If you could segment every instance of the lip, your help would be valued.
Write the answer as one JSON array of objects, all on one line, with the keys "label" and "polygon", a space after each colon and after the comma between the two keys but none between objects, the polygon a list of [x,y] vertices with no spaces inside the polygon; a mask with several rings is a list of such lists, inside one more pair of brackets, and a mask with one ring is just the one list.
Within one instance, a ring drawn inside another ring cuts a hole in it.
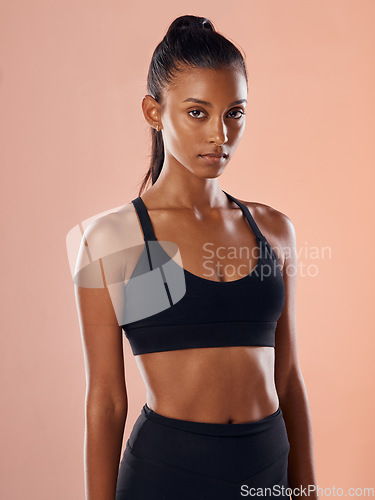
[{"label": "lip", "polygon": [[223,153],[207,153],[199,156],[209,156],[216,157],[227,156]]},{"label": "lip", "polygon": [[227,155],[220,154],[222,155],[210,153],[208,154],[202,155],[198,155],[207,162],[211,164],[216,164],[223,160],[227,158]]}]

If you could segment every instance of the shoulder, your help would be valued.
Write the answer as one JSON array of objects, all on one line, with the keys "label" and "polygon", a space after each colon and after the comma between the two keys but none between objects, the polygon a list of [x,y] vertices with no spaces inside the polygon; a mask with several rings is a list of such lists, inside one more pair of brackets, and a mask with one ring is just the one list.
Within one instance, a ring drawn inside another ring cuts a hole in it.
[{"label": "shoulder", "polygon": [[[68,234],[66,240],[68,249],[69,259],[72,265],[72,270],[74,277],[91,275],[98,272],[97,268],[102,260],[104,268],[112,269],[114,265],[123,260],[122,256],[129,253],[131,249],[142,243],[142,235],[134,207],[132,203],[127,204],[90,217],[76,225]],[[78,230],[81,237],[77,239]],[[85,268],[85,275],[81,272]]]},{"label": "shoulder", "polygon": [[129,243],[139,226],[133,204],[131,203],[103,212],[91,217],[81,223],[84,229],[83,238],[88,246],[97,251],[110,250],[114,251],[117,247],[125,242]]},{"label": "shoulder", "polygon": [[245,201],[240,200],[250,211],[260,230],[274,249],[283,267],[290,250],[295,248],[296,242],[296,237],[294,225],[290,217],[273,207],[262,203]]}]

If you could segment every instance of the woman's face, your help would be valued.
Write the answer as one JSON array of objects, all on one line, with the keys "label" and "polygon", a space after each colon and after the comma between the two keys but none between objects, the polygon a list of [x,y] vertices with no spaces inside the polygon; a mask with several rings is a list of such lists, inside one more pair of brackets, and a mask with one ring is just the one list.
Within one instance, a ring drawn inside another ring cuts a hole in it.
[{"label": "woman's face", "polygon": [[[164,94],[164,107],[158,112],[163,135],[165,159],[163,169],[176,162],[187,169],[193,174],[203,178],[215,178],[222,173],[237,147],[244,131],[247,93],[246,79],[241,71],[231,68],[221,70],[203,69],[181,70],[173,83]],[[217,162],[208,161],[201,157],[207,153],[226,154]]]}]

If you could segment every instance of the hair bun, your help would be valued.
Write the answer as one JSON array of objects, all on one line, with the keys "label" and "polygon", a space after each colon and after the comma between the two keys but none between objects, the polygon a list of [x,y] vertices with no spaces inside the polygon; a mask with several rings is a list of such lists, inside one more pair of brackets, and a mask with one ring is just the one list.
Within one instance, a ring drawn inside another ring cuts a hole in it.
[{"label": "hair bun", "polygon": [[168,33],[173,30],[180,29],[192,28],[199,29],[208,29],[214,31],[216,31],[212,23],[209,19],[202,17],[190,15],[185,15],[177,18],[172,23],[169,28]]}]

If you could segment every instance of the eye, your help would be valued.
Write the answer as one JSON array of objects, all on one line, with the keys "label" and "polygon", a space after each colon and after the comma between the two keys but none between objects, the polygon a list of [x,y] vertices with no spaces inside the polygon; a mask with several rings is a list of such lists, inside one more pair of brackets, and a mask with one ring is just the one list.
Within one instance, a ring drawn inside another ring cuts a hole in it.
[{"label": "eye", "polygon": [[[195,109],[193,110],[192,110],[188,112],[189,114],[192,113],[196,112],[199,113],[203,113],[201,110]],[[193,117],[193,118],[197,118],[196,114],[195,116],[189,115]]]},{"label": "eye", "polygon": [[[242,109],[237,109],[229,112],[229,114],[234,113],[240,113],[239,116],[235,117],[231,117],[237,120],[239,119],[246,114]],[[191,110],[187,113],[202,113],[204,112],[198,109],[193,109],[195,110]],[[194,115],[195,116],[189,115],[192,116],[194,118],[201,118],[200,116]]]},{"label": "eye", "polygon": [[236,109],[238,110],[233,110],[229,113],[235,113],[237,112],[241,114],[236,118],[234,119],[238,119],[240,118],[246,114],[242,109]]}]

